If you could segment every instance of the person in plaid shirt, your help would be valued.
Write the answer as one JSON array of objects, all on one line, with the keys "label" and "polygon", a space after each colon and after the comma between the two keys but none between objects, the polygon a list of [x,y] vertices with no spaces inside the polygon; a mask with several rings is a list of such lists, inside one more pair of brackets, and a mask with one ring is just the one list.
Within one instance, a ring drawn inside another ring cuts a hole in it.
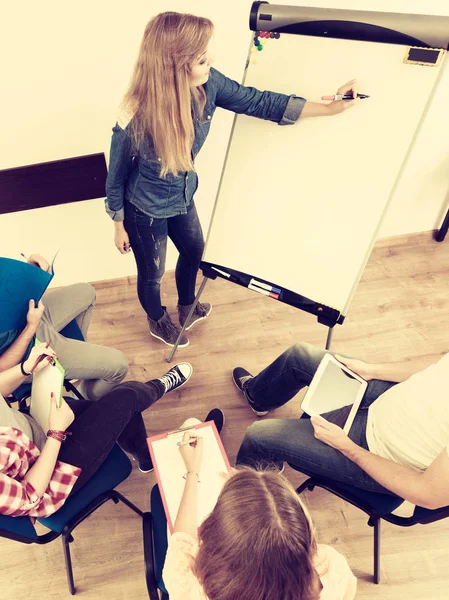
[{"label": "person in plaid shirt", "polygon": [[4,398],[20,385],[28,374],[47,368],[55,352],[44,343],[33,348],[27,360],[16,366],[0,373],[0,514],[14,516],[47,517],[59,509],[70,494],[79,490],[96,472],[117,442],[138,461],[140,470],[146,473],[153,469],[146,440],[147,435],[141,413],[165,394],[185,384],[192,374],[190,363],[181,363],[176,365],[160,378],[143,383],[134,381],[122,383],[96,401],[67,399],[58,409],[56,399],[52,396],[48,430],[46,434],[31,416],[11,409]]}]

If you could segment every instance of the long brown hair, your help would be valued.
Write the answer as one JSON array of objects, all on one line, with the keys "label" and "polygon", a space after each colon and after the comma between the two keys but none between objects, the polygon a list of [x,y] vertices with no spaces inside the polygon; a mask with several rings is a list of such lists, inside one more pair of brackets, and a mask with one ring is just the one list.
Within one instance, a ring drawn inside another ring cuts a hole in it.
[{"label": "long brown hair", "polygon": [[164,12],[151,19],[146,27],[129,89],[124,98],[124,107],[134,113],[131,128],[135,148],[138,149],[144,137],[148,134],[152,138],[156,155],[160,160],[162,176],[193,169],[191,150],[194,138],[194,127],[192,117],[192,100],[197,116],[202,117],[206,98],[203,86],[190,88],[190,74],[194,61],[205,52],[213,30],[213,25],[210,20],[192,15],[173,12]]},{"label": "long brown hair", "polygon": [[211,600],[317,600],[320,594],[321,584],[313,563],[316,552],[316,544],[311,520],[295,492],[285,477],[274,472],[258,471],[248,468],[242,468],[226,482],[215,508],[199,529],[199,550],[193,569],[207,596]]}]

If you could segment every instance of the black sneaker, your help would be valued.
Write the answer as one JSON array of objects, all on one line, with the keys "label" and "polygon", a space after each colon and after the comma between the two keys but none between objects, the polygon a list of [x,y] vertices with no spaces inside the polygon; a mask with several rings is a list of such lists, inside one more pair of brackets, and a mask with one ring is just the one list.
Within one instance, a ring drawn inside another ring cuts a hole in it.
[{"label": "black sneaker", "polygon": [[[212,309],[212,305],[208,303],[202,303],[198,302],[193,313],[189,323],[185,330],[188,331],[192,328],[194,324],[206,318],[210,313]],[[181,327],[184,326],[192,305],[178,305],[178,314],[179,320]]]},{"label": "black sneaker", "polygon": [[140,461],[138,464],[138,469],[143,473],[147,473],[152,472],[154,468],[151,459],[146,459],[148,460]]},{"label": "black sneaker", "polygon": [[[170,347],[174,346],[181,330],[180,328],[175,325],[172,321],[164,306],[163,308],[164,312],[162,317],[156,321],[147,316],[150,329],[150,334],[157,339],[163,342]],[[189,345],[189,341],[185,335],[183,335],[178,346],[180,348],[186,347]]]},{"label": "black sneaker", "polygon": [[[232,378],[233,376],[233,381],[237,388],[244,394],[244,384],[249,380],[253,378],[252,374],[245,369],[241,367],[236,367],[233,371]],[[265,416],[269,412],[268,410],[264,411],[256,410],[249,401],[248,403],[252,411],[258,416]],[[248,400],[246,394],[245,397]]]},{"label": "black sneaker", "polygon": [[165,394],[179,388],[185,384],[189,379],[193,373],[193,369],[191,365],[186,362],[182,362],[184,363],[179,363],[173,367],[166,373],[158,379],[165,387]]},{"label": "black sneaker", "polygon": [[218,408],[213,408],[207,415],[204,420],[204,422],[211,421],[215,423],[218,433],[220,434],[224,425],[225,421],[225,417],[223,412],[222,410]]}]

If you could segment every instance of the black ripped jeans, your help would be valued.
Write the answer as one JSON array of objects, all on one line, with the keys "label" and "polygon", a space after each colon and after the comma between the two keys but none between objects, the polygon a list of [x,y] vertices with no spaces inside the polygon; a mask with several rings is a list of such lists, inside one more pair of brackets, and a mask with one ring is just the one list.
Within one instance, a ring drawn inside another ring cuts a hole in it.
[{"label": "black ripped jeans", "polygon": [[144,310],[151,319],[158,320],[163,316],[160,293],[160,283],[165,270],[167,243],[168,236],[172,241],[179,253],[175,274],[178,294],[178,304],[187,305],[194,303],[196,279],[204,247],[204,240],[202,230],[193,200],[184,214],[167,218],[154,218],[147,215],[128,202],[125,205],[125,218],[124,225],[129,237],[133,253],[136,261],[138,274],[137,289],[139,300]]},{"label": "black ripped jeans", "polygon": [[153,380],[146,383],[134,382],[124,382],[96,401],[66,399],[76,418],[67,430],[71,433],[61,445],[58,459],[83,469],[71,493],[78,491],[95,473],[110,453],[117,441],[125,451],[130,453],[139,461],[150,459],[146,430],[141,413],[163,396],[165,389],[160,380]]}]

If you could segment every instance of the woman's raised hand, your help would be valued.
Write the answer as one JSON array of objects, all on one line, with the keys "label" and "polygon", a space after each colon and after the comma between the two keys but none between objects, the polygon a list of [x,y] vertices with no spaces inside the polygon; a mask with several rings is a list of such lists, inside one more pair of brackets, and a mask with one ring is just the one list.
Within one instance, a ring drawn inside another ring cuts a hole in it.
[{"label": "woman's raised hand", "polygon": [[335,100],[328,105],[329,112],[333,115],[338,114],[354,106],[356,102],[357,94],[357,81],[354,79],[341,86],[336,93],[338,95],[352,95],[355,100]]}]

